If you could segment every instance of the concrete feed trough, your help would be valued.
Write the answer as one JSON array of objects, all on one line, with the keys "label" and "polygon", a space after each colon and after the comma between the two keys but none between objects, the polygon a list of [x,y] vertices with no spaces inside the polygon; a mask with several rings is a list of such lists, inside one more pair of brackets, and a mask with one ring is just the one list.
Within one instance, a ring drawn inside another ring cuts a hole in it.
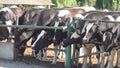
[{"label": "concrete feed trough", "polygon": [[13,43],[9,42],[0,42],[0,59],[2,59],[13,60],[14,58],[14,47]]}]

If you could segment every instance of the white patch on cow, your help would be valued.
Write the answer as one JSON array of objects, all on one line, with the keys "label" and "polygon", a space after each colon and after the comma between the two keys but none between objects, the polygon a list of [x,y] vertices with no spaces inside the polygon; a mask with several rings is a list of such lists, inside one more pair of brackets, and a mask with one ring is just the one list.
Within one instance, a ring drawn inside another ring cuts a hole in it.
[{"label": "white patch on cow", "polygon": [[106,9],[104,9],[102,10],[108,12],[110,10]]},{"label": "white patch on cow", "polygon": [[[5,22],[7,26],[8,25],[12,25],[13,22],[10,20],[9,20]],[[11,35],[11,27],[7,27],[8,30]]]},{"label": "white patch on cow", "polygon": [[46,8],[43,6],[34,6],[36,7],[32,7],[35,9]]},{"label": "white patch on cow", "polygon": [[7,7],[3,8],[0,10],[1,11],[7,11],[11,12],[11,10]]},{"label": "white patch on cow", "polygon": [[10,6],[10,8],[19,8],[15,5],[11,5],[13,6]]},{"label": "white patch on cow", "polygon": [[79,56],[83,56],[84,54],[83,48],[81,47],[80,49]]},{"label": "white patch on cow", "polygon": [[3,7],[0,11],[1,12],[2,11],[6,11],[4,12],[8,11],[12,16],[13,14],[12,10],[7,7],[4,8]]},{"label": "white patch on cow", "polygon": [[[58,57],[59,59],[64,58],[65,58],[66,54],[65,56],[65,52],[60,51]],[[64,50],[66,49],[62,46],[58,49]]]},{"label": "white patch on cow", "polygon": [[103,41],[105,41],[107,36],[106,37],[106,33],[104,33],[103,36]]},{"label": "white patch on cow", "polygon": [[30,37],[26,34],[28,33],[23,32],[22,36],[23,34],[23,37],[28,38]]},{"label": "white patch on cow", "polygon": [[55,22],[54,27],[58,27],[59,23],[60,22]]},{"label": "white patch on cow", "polygon": [[77,18],[84,19],[84,16],[82,14],[78,14],[74,16]]},{"label": "white patch on cow", "polygon": [[89,7],[85,6],[83,7],[79,7],[85,10],[85,12],[97,10],[93,7]]},{"label": "white patch on cow", "polygon": [[115,20],[111,15],[108,15],[104,17],[107,17],[111,20],[109,21],[114,21]]},{"label": "white patch on cow", "polygon": [[34,47],[36,43],[46,32],[45,30],[42,30],[41,33],[40,33],[35,41],[31,46],[32,47]]},{"label": "white patch on cow", "polygon": [[87,40],[87,35],[89,31],[92,27],[94,24],[95,23],[88,23],[87,28],[86,26],[86,30],[87,30],[85,35],[83,39],[83,40]]},{"label": "white patch on cow", "polygon": [[71,38],[76,38],[80,37],[75,31],[71,36]]},{"label": "white patch on cow", "polygon": [[120,21],[120,17],[119,15],[116,19],[116,21]]},{"label": "white patch on cow", "polygon": [[70,11],[68,10],[59,10],[58,13],[58,17],[64,17],[65,15],[69,15],[70,13]]},{"label": "white patch on cow", "polygon": [[65,32],[68,27],[69,26],[64,26],[63,28],[63,32]]}]

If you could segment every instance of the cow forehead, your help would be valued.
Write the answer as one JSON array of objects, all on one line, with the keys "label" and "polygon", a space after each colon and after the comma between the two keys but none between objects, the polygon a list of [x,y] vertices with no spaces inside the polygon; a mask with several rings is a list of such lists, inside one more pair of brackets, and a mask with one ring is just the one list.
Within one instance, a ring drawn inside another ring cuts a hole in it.
[{"label": "cow forehead", "polygon": [[94,24],[95,23],[89,23],[86,29],[87,29],[88,32],[92,27]]},{"label": "cow forehead", "polygon": [[3,8],[0,10],[0,11],[4,11],[13,12],[7,7]]},{"label": "cow forehead", "polygon": [[58,13],[58,17],[62,17],[66,15],[69,15],[70,13],[70,11],[68,10],[59,10]]}]

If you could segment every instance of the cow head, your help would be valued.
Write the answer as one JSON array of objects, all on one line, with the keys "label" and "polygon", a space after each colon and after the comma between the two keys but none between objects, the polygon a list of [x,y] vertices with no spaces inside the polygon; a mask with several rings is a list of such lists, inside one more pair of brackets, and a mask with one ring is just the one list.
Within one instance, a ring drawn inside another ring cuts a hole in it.
[{"label": "cow head", "polygon": [[85,34],[83,38],[83,42],[86,43],[90,42],[90,41],[94,36],[96,33],[98,28],[96,24],[94,23],[88,23],[86,27],[85,28]]},{"label": "cow head", "polygon": [[114,44],[113,43],[113,33],[109,32],[105,32],[103,35],[103,43],[104,51],[106,52],[110,52],[112,49]]},{"label": "cow head", "polygon": [[36,40],[34,42],[31,47],[32,47],[32,49],[36,50],[40,50],[46,47],[52,43],[53,34],[54,33],[49,30],[48,31],[46,30],[42,30],[39,35],[38,35]]},{"label": "cow head", "polygon": [[0,21],[5,21],[3,22],[10,20],[10,15],[8,11],[1,11],[0,14]]},{"label": "cow head", "polygon": [[[1,9],[0,14],[0,24],[3,25],[1,24],[8,25],[12,25],[13,22],[11,21],[11,17],[9,12],[7,11],[2,11]],[[11,33],[11,27],[0,27],[0,32],[1,40],[7,39]]]}]

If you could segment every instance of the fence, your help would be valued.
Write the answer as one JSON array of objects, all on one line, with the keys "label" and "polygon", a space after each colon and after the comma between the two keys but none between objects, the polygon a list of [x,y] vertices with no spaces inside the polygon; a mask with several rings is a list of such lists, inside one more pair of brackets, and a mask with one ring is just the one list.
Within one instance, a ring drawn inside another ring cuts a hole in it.
[{"label": "fence", "polygon": [[[16,19],[16,25],[0,25],[0,27],[8,27],[21,28],[34,28],[47,29],[63,29],[63,26],[59,27],[45,26],[40,26],[26,25],[18,25],[18,19]],[[84,56],[75,57],[71,59],[71,46],[67,46],[66,49],[66,66],[64,67],[69,68],[71,68],[71,60],[73,60],[77,58],[84,57]],[[120,23],[119,21],[114,21],[100,20],[96,20],[84,19],[80,19],[83,20],[94,22],[105,22],[116,23]],[[68,26],[67,33],[68,38],[69,37],[71,33],[71,29],[70,25],[71,23],[69,19],[68,21],[68,23],[67,28]],[[89,55],[91,55],[101,53],[104,51],[100,51],[102,52],[98,52],[90,54]],[[117,49],[120,48],[119,46]],[[50,49],[53,50],[55,49]],[[87,56],[88,56],[88,55],[84,55]]]}]

